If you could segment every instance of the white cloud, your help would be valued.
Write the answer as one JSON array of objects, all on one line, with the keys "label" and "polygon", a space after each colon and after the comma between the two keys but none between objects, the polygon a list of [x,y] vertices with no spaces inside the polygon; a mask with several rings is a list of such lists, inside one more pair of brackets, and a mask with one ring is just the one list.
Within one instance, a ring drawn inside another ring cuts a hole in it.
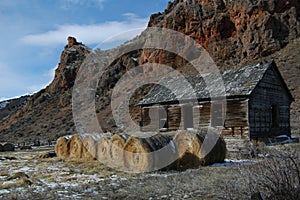
[{"label": "white cloud", "polygon": [[[141,32],[147,25],[148,19],[140,18],[134,14],[130,13],[123,14],[127,19],[124,21],[109,21],[104,23],[87,25],[77,25],[79,24],[71,25],[58,25],[55,30],[51,30],[44,33],[28,35],[22,38],[21,41],[26,44],[40,46],[56,46],[66,44],[66,38],[70,35],[76,37],[80,41],[87,45],[103,43],[101,42],[105,41],[114,42],[114,41],[125,40],[123,41],[129,40],[133,38]],[[107,40],[114,35],[119,35],[113,39]],[[135,29],[139,29],[140,30],[131,31]],[[130,34],[127,33],[130,31]]]},{"label": "white cloud", "polygon": [[88,7],[99,7],[97,8],[102,9],[103,7],[103,3],[107,0],[63,0],[62,8],[65,9],[75,8],[73,7],[75,6],[79,6],[83,7],[81,6]]}]

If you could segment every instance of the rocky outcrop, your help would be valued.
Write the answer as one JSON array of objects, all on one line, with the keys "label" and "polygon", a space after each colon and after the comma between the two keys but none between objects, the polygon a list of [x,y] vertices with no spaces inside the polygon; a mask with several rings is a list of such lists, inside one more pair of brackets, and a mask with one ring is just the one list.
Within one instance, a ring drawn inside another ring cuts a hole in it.
[{"label": "rocky outcrop", "polygon": [[[170,2],[167,9],[162,13],[155,14],[150,17],[149,27],[157,26],[167,28],[178,31],[192,37],[208,51],[217,64],[222,65],[226,64],[233,65],[243,62],[243,60],[254,60],[272,54],[285,46],[290,41],[300,36],[300,2],[297,0],[246,0],[242,1],[220,0],[176,0],[172,3]],[[150,51],[146,51],[140,60],[141,64],[147,62],[156,62],[170,64],[176,68],[176,58],[163,51],[156,52]]]},{"label": "rocky outcrop", "polygon": [[62,53],[60,58],[60,62],[56,70],[55,71],[55,76],[53,81],[49,87],[49,92],[52,93],[60,92],[65,91],[71,88],[74,84],[77,72],[82,62],[87,56],[90,52],[89,48],[82,44],[77,42],[75,38],[75,42],[70,42],[69,40],[69,44],[65,46],[65,48]]}]

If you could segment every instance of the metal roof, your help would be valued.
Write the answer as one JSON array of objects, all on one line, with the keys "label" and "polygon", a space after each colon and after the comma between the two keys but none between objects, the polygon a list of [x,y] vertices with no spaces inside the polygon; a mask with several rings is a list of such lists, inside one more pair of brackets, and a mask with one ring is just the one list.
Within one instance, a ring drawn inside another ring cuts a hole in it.
[{"label": "metal roof", "polygon": [[252,92],[256,86],[263,77],[268,68],[274,65],[276,68],[274,61],[264,64],[259,63],[259,64],[218,72],[213,72],[209,73],[183,77],[176,77],[164,79],[159,82],[145,97],[138,105],[149,105],[180,101],[191,100],[211,99],[212,98],[222,97],[249,96]]}]

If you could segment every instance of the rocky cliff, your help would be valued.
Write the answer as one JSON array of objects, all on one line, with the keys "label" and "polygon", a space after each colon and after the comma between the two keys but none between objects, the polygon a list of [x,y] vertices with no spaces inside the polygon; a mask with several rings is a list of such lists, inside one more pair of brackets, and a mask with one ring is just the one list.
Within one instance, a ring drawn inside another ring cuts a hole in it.
[{"label": "rocky cliff", "polygon": [[[172,3],[169,3],[167,9],[162,13],[155,14],[150,17],[149,27],[155,26],[167,28],[178,31],[193,38],[206,49],[217,64],[221,66],[225,64],[230,65],[235,65],[247,60],[251,61],[270,55],[284,47],[292,40],[300,36],[300,2],[297,0],[245,0],[241,1],[221,0],[176,0]],[[147,62],[153,60],[175,66],[174,57],[168,60],[165,52],[161,51],[160,53],[152,52],[145,52],[141,59],[141,63]],[[157,56],[152,56],[153,53]]]},{"label": "rocky cliff", "polygon": [[[221,0],[177,0],[169,3],[167,9],[162,13],[158,13],[151,16],[149,22],[149,27],[162,27],[178,31],[191,37],[206,49],[220,68],[237,67],[246,63],[251,63],[266,59],[275,59],[296,101],[292,106],[292,123],[294,132],[299,131],[300,109],[299,97],[300,91],[300,83],[297,77],[300,72],[300,45],[300,2],[296,0],[245,0],[241,1]],[[72,90],[76,76],[81,64],[91,50],[71,37],[62,53],[58,67],[55,72],[55,77],[51,84],[44,89],[31,96],[26,105],[12,112],[0,120],[0,141],[27,141],[56,139],[60,136],[76,133],[72,113]],[[144,49],[128,53],[114,61],[100,79],[96,93],[95,104],[98,120],[104,130],[116,131],[111,109],[110,102],[113,88],[124,73],[133,67],[147,63],[156,63],[165,64],[179,70],[184,68],[189,73],[193,71],[185,60],[177,55],[161,50],[154,50]],[[136,92],[131,100],[132,106],[136,103],[151,89],[151,85],[147,85]],[[132,109],[132,118],[136,120],[139,114],[137,110]]]}]

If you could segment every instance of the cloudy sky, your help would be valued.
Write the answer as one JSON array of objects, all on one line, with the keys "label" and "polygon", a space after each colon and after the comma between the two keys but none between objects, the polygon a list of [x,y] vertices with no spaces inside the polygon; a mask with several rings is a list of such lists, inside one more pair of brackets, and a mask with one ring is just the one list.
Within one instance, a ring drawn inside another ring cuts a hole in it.
[{"label": "cloudy sky", "polygon": [[[26,94],[30,94],[46,86],[53,78],[54,70],[58,64],[60,55],[66,42],[67,36],[71,35],[74,36],[81,42],[92,48],[97,47],[109,48],[111,44],[106,44],[102,41],[109,41],[116,45],[118,42],[109,40],[110,37],[126,31],[138,30],[133,32],[137,34],[147,25],[150,14],[164,11],[167,6],[168,0],[41,0],[0,0],[0,25],[1,29],[0,34],[0,100]],[[136,35],[128,34],[124,39],[131,39]]]}]

